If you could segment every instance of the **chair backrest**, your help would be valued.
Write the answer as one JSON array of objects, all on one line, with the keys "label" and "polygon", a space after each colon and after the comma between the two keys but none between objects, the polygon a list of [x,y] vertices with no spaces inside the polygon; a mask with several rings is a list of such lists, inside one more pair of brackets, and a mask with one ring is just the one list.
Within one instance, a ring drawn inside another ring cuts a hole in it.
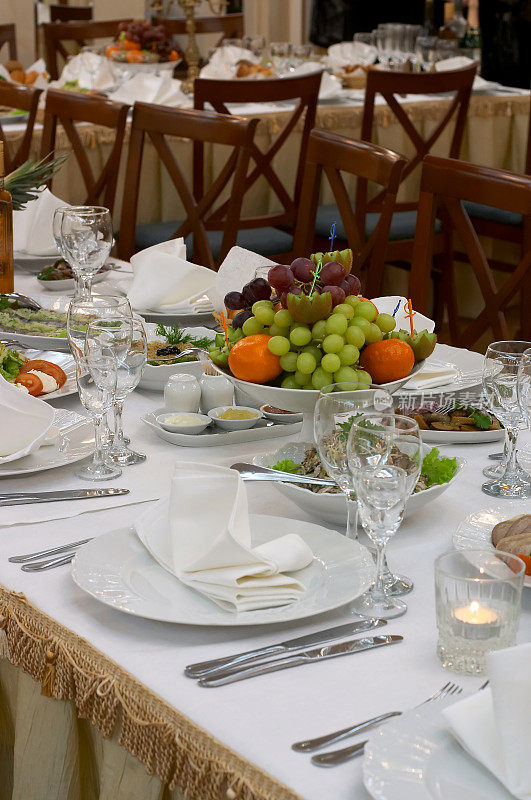
[{"label": "chair backrest", "polygon": [[[202,111],[175,109],[137,102],[134,107],[128,154],[118,249],[119,257],[128,260],[135,251],[135,232],[143,148],[147,136],[164,166],[182,203],[186,217],[175,232],[173,238],[193,235],[195,261],[212,269],[216,267],[207,236],[206,231],[211,228],[210,219],[216,217],[215,229],[223,229],[222,243],[217,263],[221,263],[230,249],[235,244],[239,225],[245,182],[257,120],[228,116]],[[172,152],[166,136],[231,147],[230,155],[219,173],[200,197],[195,197],[184,176],[188,163],[181,165]],[[230,198],[226,205],[226,213],[220,218],[214,207],[221,194],[230,184]]]},{"label": "chair backrest", "polygon": [[[295,109],[288,113],[286,121],[274,138],[269,148],[264,152],[253,142],[251,157],[254,165],[246,179],[245,192],[249,191],[259,178],[264,178],[281,207],[280,211],[240,220],[240,228],[251,228],[295,224],[301,195],[302,182],[309,135],[315,124],[317,102],[322,72],[315,72],[307,75],[278,79],[250,80],[219,80],[199,78],[195,80],[194,93],[195,109],[204,109],[208,103],[219,113],[229,114],[228,103],[272,103],[296,99]],[[303,118],[300,145],[296,166],[294,186],[288,190],[274,168],[273,160],[294,131],[299,119]],[[203,184],[203,156],[201,143],[196,143],[194,150],[194,193],[196,197],[201,196]],[[224,214],[225,207],[219,211]]]},{"label": "chair backrest", "polygon": [[526,157],[525,170],[526,174],[531,174],[531,100],[530,102],[529,111],[528,134]]},{"label": "chair backrest", "polygon": [[[531,177],[450,159],[427,156],[422,167],[421,188],[411,270],[409,294],[416,309],[426,314],[432,263],[432,250],[435,214],[442,216],[452,232],[459,238],[472,268],[485,307],[464,327],[460,325],[456,290],[454,284],[454,265],[450,257],[444,265],[442,284],[448,309],[451,338],[453,344],[469,348],[490,328],[498,341],[510,338],[505,312],[508,303],[527,281],[531,281]],[[521,260],[501,287],[497,286],[491,268],[472,223],[463,205],[463,201],[478,203],[524,215],[525,234]],[[530,330],[522,333],[529,338]]]},{"label": "chair backrest", "polygon": [[[309,137],[305,169],[293,250],[300,255],[308,255],[311,250],[322,177],[326,177],[331,189],[346,232],[348,244],[354,254],[354,267],[356,275],[365,270],[364,289],[366,296],[379,296],[385,261],[385,254],[396,197],[406,159],[390,150],[368,143],[355,140],[320,130],[313,130]],[[350,197],[342,173],[376,183],[384,193],[382,211],[377,226],[366,242],[364,220],[360,220],[352,207]]]},{"label": "chair backrest", "polygon": [[22,164],[28,159],[30,151],[34,126],[40,97],[42,90],[26,86],[19,86],[6,81],[0,81],[0,105],[12,109],[18,109],[28,112],[25,131],[22,139],[18,141],[18,146],[12,146],[0,122],[0,138],[4,146],[4,156],[6,173],[10,172]]},{"label": "chair backrest", "polygon": [[93,6],[70,6],[62,4],[49,5],[50,13],[50,21],[53,22],[90,21],[93,17]]},{"label": "chair backrest", "polygon": [[9,60],[17,60],[16,30],[15,24],[11,23],[0,25],[0,50],[4,44],[8,44]]},{"label": "chair backrest", "polygon": [[129,23],[133,19],[111,19],[113,20],[78,22],[55,22],[42,24],[44,39],[47,69],[52,80],[58,80],[59,74],[58,54],[65,59],[68,54],[64,47],[64,42],[74,42],[81,46],[88,41],[96,39],[117,38],[120,23]]},{"label": "chair backrest", "polygon": [[[389,71],[371,70],[367,73],[367,77],[361,137],[365,142],[372,139],[376,95],[381,95],[397,121],[409,139],[415,151],[402,172],[402,182],[417,167],[436,144],[455,118],[454,128],[449,150],[447,155],[452,158],[459,158],[474,77],[476,73],[477,63],[465,68],[456,70],[430,73],[405,73]],[[433,131],[425,138],[419,132],[398,100],[400,95],[442,95],[453,92],[453,97],[446,104],[441,96],[441,119]],[[383,196],[381,192],[369,200],[367,182],[361,179],[357,185],[356,208],[360,214],[366,211],[379,211]],[[417,202],[397,202],[397,210],[416,209]]]},{"label": "chair backrest", "polygon": [[[78,164],[87,193],[84,204],[104,205],[112,211],[114,203],[121,154],[129,105],[116,103],[101,97],[49,89],[47,93],[42,135],[41,158],[55,151],[57,123],[61,124],[72,148],[72,154]],[[114,144],[99,176],[95,176],[75,123],[88,123],[114,129],[115,133]]]}]

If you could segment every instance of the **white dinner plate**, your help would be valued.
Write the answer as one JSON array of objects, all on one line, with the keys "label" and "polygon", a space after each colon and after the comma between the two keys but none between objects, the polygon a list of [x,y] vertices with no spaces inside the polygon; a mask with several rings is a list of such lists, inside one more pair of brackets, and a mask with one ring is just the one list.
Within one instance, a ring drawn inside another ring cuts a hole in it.
[{"label": "white dinner plate", "polygon": [[37,273],[61,256],[59,253],[42,255],[36,254],[29,254],[24,252],[16,251],[14,253],[14,260],[15,266],[19,266],[25,271]]},{"label": "white dinner plate", "polygon": [[298,534],[306,541],[315,555],[311,565],[293,574],[306,586],[306,592],[299,600],[286,606],[238,613],[225,611],[206,597],[186,586],[156,562],[140,541],[133,529],[123,528],[98,536],[78,550],[72,564],[72,576],[75,583],[83,590],[101,602],[123,612],[154,620],[191,625],[236,626],[271,624],[307,618],[339,607],[362,595],[371,585],[374,574],[374,562],[368,550],[357,542],[316,525],[291,519],[259,515],[250,515],[253,545],[258,545],[288,533]]},{"label": "white dinner plate", "polygon": [[[48,280],[40,280],[36,278],[36,284],[38,292],[42,290],[52,292],[70,292],[74,290],[75,286],[75,280],[72,278],[68,279]],[[96,274],[92,281],[92,284],[98,283],[106,279],[109,275],[110,271],[107,271]]]},{"label": "white dinner plate", "polygon": [[436,445],[461,444],[478,444],[504,440],[505,436],[505,428],[497,430],[473,431],[450,431],[420,430],[420,434],[423,442]]},{"label": "white dinner plate", "polygon": [[53,351],[40,350],[31,348],[25,349],[17,348],[14,344],[12,349],[16,349],[29,360],[42,359],[56,364],[61,367],[68,377],[63,386],[53,392],[47,394],[39,395],[39,399],[47,401],[61,397],[65,397],[77,393],[76,372],[74,357],[70,354]]},{"label": "white dinner plate", "polygon": [[[456,549],[495,549],[492,543],[491,538],[493,527],[500,522],[521,514],[530,513],[529,501],[507,501],[502,505],[482,509],[471,514],[460,522],[453,536],[453,544]],[[531,576],[526,576],[524,580],[524,586],[531,588]]]},{"label": "white dinner plate", "polygon": [[448,699],[427,704],[385,724],[371,735],[365,749],[363,768],[363,782],[370,795],[377,800],[514,800],[514,798],[493,775],[461,747],[450,732],[441,710],[456,701]]},{"label": "white dinner plate", "polygon": [[449,383],[436,387],[424,390],[418,389],[411,390],[407,388],[407,382],[394,393],[398,396],[404,396],[410,398],[417,396],[422,396],[426,399],[430,397],[436,398],[442,394],[464,391],[481,386],[482,380],[483,356],[476,352],[437,343],[433,354],[423,363],[428,366],[433,363],[450,365],[457,370],[457,377]]},{"label": "white dinner plate", "polygon": [[35,452],[17,460],[0,465],[0,478],[5,477],[24,475],[59,467],[79,461],[92,454],[94,447],[94,434],[92,422],[82,415],[62,409],[56,409],[53,424],[59,431],[59,435],[52,445],[42,446]]},{"label": "white dinner plate", "polygon": [[[278,482],[274,485],[283,494],[289,498],[304,511],[314,518],[320,519],[335,525],[346,526],[347,516],[346,497],[341,493],[316,493],[296,484]],[[291,442],[270,453],[254,457],[251,463],[264,467],[271,467],[280,460],[290,459],[297,463],[302,463],[306,450],[314,445],[307,442]],[[407,500],[405,512],[406,518],[428,503],[440,496],[456,480],[466,463],[464,459],[457,457],[458,468],[455,475],[448,483],[437,485],[413,495]]]}]

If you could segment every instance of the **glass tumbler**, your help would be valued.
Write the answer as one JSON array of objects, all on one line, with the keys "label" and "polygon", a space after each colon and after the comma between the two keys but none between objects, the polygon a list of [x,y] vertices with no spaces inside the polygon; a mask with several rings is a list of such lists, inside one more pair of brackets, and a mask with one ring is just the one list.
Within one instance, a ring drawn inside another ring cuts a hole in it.
[{"label": "glass tumbler", "polygon": [[437,625],[439,634],[437,654],[443,666],[450,671],[472,675],[480,675],[485,672],[487,653],[509,647],[515,644],[521,608],[521,598],[525,569],[525,563],[516,556],[501,551],[472,549],[451,551],[440,555],[435,561],[435,588]]}]

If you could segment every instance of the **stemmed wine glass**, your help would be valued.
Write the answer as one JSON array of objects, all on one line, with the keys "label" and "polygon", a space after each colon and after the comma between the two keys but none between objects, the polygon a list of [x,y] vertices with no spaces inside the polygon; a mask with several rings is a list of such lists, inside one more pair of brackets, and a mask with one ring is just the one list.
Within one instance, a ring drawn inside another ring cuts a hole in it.
[{"label": "stemmed wine glass", "polygon": [[[422,443],[417,422],[409,417],[392,413],[373,413],[364,412],[362,417],[351,426],[347,447],[349,468],[356,488],[356,477],[360,469],[367,467],[374,469],[383,465],[399,466],[404,470],[406,477],[407,498],[413,493],[422,468]],[[389,596],[400,596],[413,590],[413,581],[406,576],[393,574],[389,569],[385,557],[383,567],[386,589]]]},{"label": "stemmed wine glass", "polygon": [[62,209],[60,228],[61,250],[76,276],[76,294],[88,297],[91,293],[92,281],[98,270],[102,267],[109,255],[112,247],[113,237],[111,215],[107,208],[96,206],[75,206]]},{"label": "stemmed wine glass", "polygon": [[134,317],[131,325],[119,323],[117,329],[115,320],[99,320],[89,324],[86,335],[86,345],[89,352],[97,349],[108,350],[114,354],[117,364],[117,384],[113,403],[114,411],[114,433],[112,445],[107,454],[108,458],[123,466],[127,466],[145,461],[146,455],[134,451],[126,446],[129,440],[124,438],[122,419],[123,405],[127,396],[135,389],[141,378],[147,359],[147,336],[141,317]]},{"label": "stemmed wine glass", "polygon": [[514,498],[531,498],[531,483],[529,478],[516,462],[516,449],[518,430],[525,424],[524,415],[519,399],[518,389],[519,379],[519,369],[522,363],[524,354],[530,347],[530,343],[523,341],[497,341],[488,346],[485,356],[483,368],[483,392],[492,413],[500,419],[506,428],[507,435],[506,460],[500,468],[504,472],[499,476],[483,484],[482,488],[485,493],[495,497]]},{"label": "stemmed wine glass", "polygon": [[91,416],[93,420],[95,432],[95,446],[92,464],[76,470],[77,477],[87,480],[96,481],[107,480],[121,476],[121,470],[116,464],[109,464],[105,458],[101,432],[102,422],[113,401],[114,394],[116,390],[117,374],[116,360],[111,356],[103,355],[101,351],[96,351],[80,357],[76,360],[76,379],[81,403]]},{"label": "stemmed wine glass", "polygon": [[523,414],[527,422],[528,427],[531,428],[531,346],[523,354],[520,362],[518,374],[518,385],[517,390],[519,403]]},{"label": "stemmed wine glass", "polygon": [[388,594],[385,579],[385,553],[387,542],[397,531],[402,521],[408,493],[407,472],[400,467],[385,465],[374,468],[368,465],[357,471],[356,486],[360,518],[365,531],[376,547],[377,558],[376,563],[376,577],[373,585],[354,605],[361,613],[384,619],[394,618],[403,615],[407,609],[406,604],[401,600]]},{"label": "stemmed wine glass", "polygon": [[[62,218],[64,211],[70,207],[68,206],[62,206],[55,209],[52,224],[52,229],[53,237],[59,252],[64,260],[67,259],[63,250],[61,232]],[[76,283],[76,295],[78,292],[77,275],[75,279]]]},{"label": "stemmed wine glass", "polygon": [[357,507],[352,474],[349,468],[347,453],[347,446],[349,430],[354,421],[367,411],[389,410],[393,408],[393,402],[390,394],[384,390],[371,388],[369,384],[355,384],[360,388],[353,389],[353,383],[336,383],[321,388],[314,412],[314,439],[321,461],[327,472],[345,495],[347,503],[347,538],[356,538]]}]

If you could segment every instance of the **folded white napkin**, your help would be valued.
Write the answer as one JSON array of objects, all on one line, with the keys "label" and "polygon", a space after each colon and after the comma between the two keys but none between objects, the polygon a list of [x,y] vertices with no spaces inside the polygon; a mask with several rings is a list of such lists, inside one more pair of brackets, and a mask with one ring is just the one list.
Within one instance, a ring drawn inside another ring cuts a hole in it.
[{"label": "folded white napkin", "polygon": [[296,571],[310,564],[314,555],[299,535],[289,534],[256,547],[252,546],[246,491],[240,475],[233,470],[223,467],[189,462],[175,465],[169,498],[161,502],[135,524],[138,536],[157,561],[187,585],[208,597],[227,611],[238,612],[281,606],[299,599],[306,589],[299,581],[282,573]]},{"label": "folded white napkin", "polygon": [[192,106],[192,99],[181,91],[181,82],[167,76],[151,74],[136,74],[107,96],[113,101],[126,103],[133,105],[134,101],[139,101],[174,107]]},{"label": "folded white napkin", "polygon": [[457,369],[450,365],[437,362],[431,362],[428,360],[425,366],[405,384],[403,388],[409,390],[425,390],[449,384],[456,380],[459,374]]},{"label": "folded white napkin", "polygon": [[362,42],[347,42],[338,43],[330,46],[328,50],[328,62],[334,71],[342,72],[344,67],[348,66],[359,65],[367,66],[376,62],[378,54],[376,48]]},{"label": "folded white napkin", "polygon": [[292,76],[303,75],[318,71],[322,71],[321,82],[318,97],[321,100],[336,98],[342,91],[342,85],[340,80],[336,77],[323,70],[323,65],[316,62],[304,62],[292,70],[289,74]]},{"label": "folded white napkin", "polygon": [[223,299],[228,292],[235,291],[241,291],[242,287],[256,276],[258,270],[264,270],[264,277],[266,277],[267,269],[276,263],[254,252],[238,246],[234,246],[230,250],[215,275],[215,281],[213,286],[207,293],[215,310],[219,312],[226,312]]},{"label": "folded white napkin", "polygon": [[258,63],[259,59],[250,50],[232,45],[225,45],[215,50],[208,64],[204,66],[200,72],[199,77],[218,79],[231,79],[235,77],[235,68],[238,61],[245,60],[254,64]]},{"label": "folded white napkin", "polygon": [[487,656],[487,666],[491,686],[454,704],[443,711],[452,732],[462,746],[496,776],[518,800],[531,800],[531,773],[529,769],[529,759],[531,750],[531,676],[529,666],[531,662],[531,643],[493,652]]},{"label": "folded white napkin", "polygon": [[53,256],[57,258],[59,254],[53,236],[53,216],[56,209],[69,204],[54,196],[46,187],[36,199],[28,203],[23,210],[13,212],[13,244],[15,252],[20,252],[34,255]]},{"label": "folded white napkin", "polygon": [[[467,56],[453,56],[453,57],[441,60],[435,63],[435,70],[441,72],[466,68],[475,62]],[[476,74],[473,83],[473,90],[478,91],[487,89],[494,85],[490,82],[485,80],[481,76]]]},{"label": "folded white napkin", "polygon": [[216,274],[210,269],[186,261],[186,248],[182,237],[161,243],[141,251],[130,258],[134,275],[132,285],[128,292],[127,296],[133,308],[140,311],[170,312],[186,311],[193,312],[193,301],[205,293],[214,285]]},{"label": "folded white napkin", "polygon": [[5,463],[19,459],[37,450],[45,438],[52,424],[54,417],[54,410],[49,404],[30,395],[0,376],[0,463]]},{"label": "folded white napkin", "polygon": [[91,53],[87,52],[76,55],[69,59],[65,65],[58,81],[52,83],[52,85],[59,88],[69,81],[77,81],[79,87],[83,88],[99,90],[105,90],[113,87],[116,83],[112,62],[108,59],[95,53]]}]

